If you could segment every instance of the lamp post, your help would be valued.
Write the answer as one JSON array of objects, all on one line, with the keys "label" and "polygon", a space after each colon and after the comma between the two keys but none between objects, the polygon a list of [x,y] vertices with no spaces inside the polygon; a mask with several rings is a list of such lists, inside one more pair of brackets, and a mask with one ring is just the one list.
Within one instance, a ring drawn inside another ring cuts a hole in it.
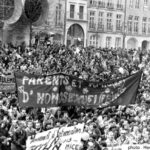
[{"label": "lamp post", "polygon": [[98,29],[98,25],[97,23],[96,32],[96,48],[98,48],[98,36],[99,38]]},{"label": "lamp post", "polygon": [[123,31],[123,47],[122,45],[123,51],[125,49],[125,45],[126,33],[126,27],[127,27],[126,23],[127,9],[127,0],[125,0],[125,5],[124,14],[124,18]]},{"label": "lamp post", "polygon": [[63,33],[64,31],[63,36],[63,43],[65,46],[66,38],[66,27],[67,13],[67,0],[65,0],[65,6],[64,19],[64,29]]},{"label": "lamp post", "polygon": [[[3,10],[2,15],[2,20],[1,21],[3,25],[4,23],[4,18],[5,16],[4,15],[5,11],[4,0],[1,2],[3,2],[2,5]],[[3,37],[4,35],[3,30],[3,26],[1,32],[2,30],[2,46],[4,44],[3,39],[4,41]]]}]

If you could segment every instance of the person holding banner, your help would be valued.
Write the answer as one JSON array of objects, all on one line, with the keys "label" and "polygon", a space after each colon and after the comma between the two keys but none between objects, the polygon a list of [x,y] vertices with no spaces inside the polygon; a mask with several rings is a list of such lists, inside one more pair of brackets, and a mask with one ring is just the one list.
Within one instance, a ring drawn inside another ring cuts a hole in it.
[{"label": "person holding banner", "polygon": [[124,130],[121,130],[120,133],[121,134],[119,138],[117,138],[117,142],[119,146],[125,144],[129,144],[130,143],[129,140],[126,135],[128,133]]},{"label": "person holding banner", "polygon": [[107,136],[106,143],[108,147],[114,147],[118,145],[118,144],[114,137],[114,133],[113,132],[109,132]]},{"label": "person holding banner", "polygon": [[27,134],[24,128],[25,128],[24,123],[22,122],[20,122],[18,128],[14,134],[13,134],[11,146],[11,150],[26,150],[26,146]]}]

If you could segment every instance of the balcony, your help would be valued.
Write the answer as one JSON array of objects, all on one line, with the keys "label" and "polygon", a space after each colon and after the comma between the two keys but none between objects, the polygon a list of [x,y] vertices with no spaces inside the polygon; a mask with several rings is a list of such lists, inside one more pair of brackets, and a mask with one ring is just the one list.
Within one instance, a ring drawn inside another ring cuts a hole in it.
[{"label": "balcony", "polygon": [[139,33],[139,31],[134,31],[134,35],[138,35]]},{"label": "balcony", "polygon": [[92,31],[96,31],[96,23],[89,23],[89,30]]},{"label": "balcony", "polygon": [[90,8],[95,7],[97,7],[97,3],[90,3],[89,6]]},{"label": "balcony", "polygon": [[100,31],[104,31],[104,25],[100,23],[98,23],[98,26],[97,30]]},{"label": "balcony", "polygon": [[61,20],[59,23],[59,21],[55,23],[55,27],[58,28],[63,28],[63,22]]},{"label": "balcony", "polygon": [[114,4],[112,3],[107,3],[107,9],[112,9],[110,10],[114,9]]},{"label": "balcony", "polygon": [[148,33],[146,31],[142,31],[142,35],[146,35]]},{"label": "balcony", "polygon": [[123,5],[119,4],[118,3],[116,9],[119,10],[123,11]]},{"label": "balcony", "polygon": [[116,32],[122,32],[122,27],[120,26],[116,26]]},{"label": "balcony", "polygon": [[113,30],[113,25],[107,25],[107,30],[108,32],[112,32]]},{"label": "balcony", "polygon": [[98,8],[105,8],[106,6],[105,7],[105,2],[99,2],[98,4]]},{"label": "balcony", "polygon": [[78,12],[67,12],[67,19],[72,20],[85,21],[87,21],[87,14]]}]

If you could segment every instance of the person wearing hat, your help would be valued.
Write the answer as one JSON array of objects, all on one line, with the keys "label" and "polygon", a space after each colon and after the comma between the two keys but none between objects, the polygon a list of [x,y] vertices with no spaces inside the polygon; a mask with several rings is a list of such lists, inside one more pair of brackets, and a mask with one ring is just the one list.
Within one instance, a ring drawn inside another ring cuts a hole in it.
[{"label": "person wearing hat", "polygon": [[107,137],[106,141],[105,141],[108,147],[113,147],[118,145],[117,142],[114,137],[114,133],[113,132],[109,132],[107,136]]},{"label": "person wearing hat", "polygon": [[73,119],[72,122],[73,126],[77,125],[79,122],[77,119]]},{"label": "person wearing hat", "polygon": [[118,139],[117,137],[117,141],[118,145],[127,144],[129,144],[129,141],[126,135],[127,133],[127,131],[122,129],[120,132],[120,137]]},{"label": "person wearing hat", "polygon": [[87,150],[88,146],[88,142],[90,138],[90,137],[89,133],[85,132],[83,132],[81,138],[82,146],[81,150]]}]

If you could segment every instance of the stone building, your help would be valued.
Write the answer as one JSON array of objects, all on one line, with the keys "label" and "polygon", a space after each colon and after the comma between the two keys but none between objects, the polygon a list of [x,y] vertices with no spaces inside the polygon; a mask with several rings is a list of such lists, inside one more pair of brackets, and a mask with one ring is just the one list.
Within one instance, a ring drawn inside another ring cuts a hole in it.
[{"label": "stone building", "polygon": [[68,45],[76,45],[80,44],[85,46],[106,47],[115,47],[132,48],[149,49],[150,45],[150,19],[149,15],[150,11],[150,0],[40,0],[42,9],[40,13],[40,17],[35,21],[31,25],[25,14],[25,5],[27,1],[33,1],[31,0],[0,0],[0,40],[4,42],[4,43],[11,42],[18,45],[24,41],[28,44],[32,36],[32,41],[34,41],[34,37],[38,35],[43,38],[40,39],[44,41],[44,37],[47,34],[51,36],[51,40],[60,43]]},{"label": "stone building", "polygon": [[27,0],[1,0],[0,3],[0,14],[1,28],[0,30],[1,34],[0,38],[3,43],[7,43],[11,42],[18,45],[24,42],[28,45],[30,40],[30,32],[32,32],[32,41],[34,40],[34,36],[37,34],[41,35],[46,34],[53,34],[53,40],[61,42],[63,41],[64,31],[64,27],[63,29],[64,24],[65,6],[65,0],[54,0],[56,1],[50,0],[40,0],[42,9],[40,13],[40,17],[34,22],[33,22],[31,27],[30,23],[25,13],[25,4]]},{"label": "stone building", "polygon": [[88,7],[88,45],[91,45],[97,47],[116,47],[114,48],[122,47],[124,48],[149,49],[150,45],[150,16],[149,18],[150,10],[150,1],[148,0],[89,0]]},{"label": "stone building", "polygon": [[132,48],[149,49],[150,47],[150,11],[150,1],[148,0],[127,0],[126,8],[126,31],[125,29],[126,36],[125,40],[126,48]]},{"label": "stone building", "polygon": [[123,32],[124,14],[125,7],[124,2],[126,1],[116,0],[89,0],[88,7],[88,44],[89,46],[102,47],[109,47],[107,48],[114,47],[122,47],[123,41]]},{"label": "stone building", "polygon": [[87,22],[88,24],[87,15],[87,4],[88,0],[67,0],[66,18],[66,38],[65,36],[66,42],[64,42],[68,45],[76,45],[80,44],[84,46],[86,46],[87,38]]}]

